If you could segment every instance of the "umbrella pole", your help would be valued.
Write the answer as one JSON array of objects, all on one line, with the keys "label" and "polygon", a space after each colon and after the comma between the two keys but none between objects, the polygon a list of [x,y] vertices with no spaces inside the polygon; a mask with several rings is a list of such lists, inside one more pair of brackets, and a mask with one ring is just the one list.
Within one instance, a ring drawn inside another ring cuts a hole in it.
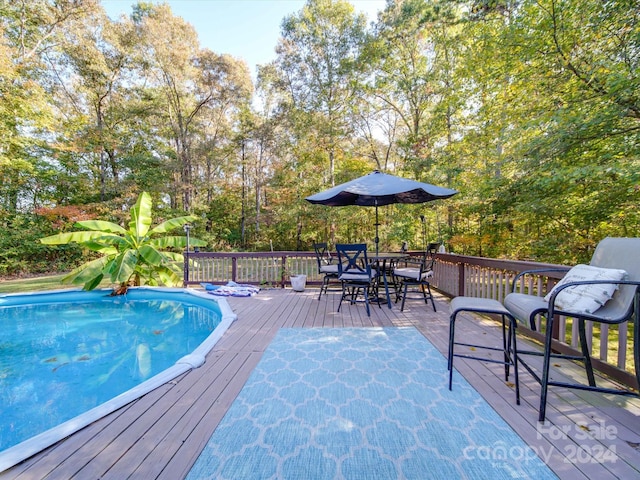
[{"label": "umbrella pole", "polygon": [[378,203],[376,198],[375,203],[375,223],[376,233],[375,238],[376,252],[376,256],[378,256],[379,252],[379,238],[378,229],[379,225],[378,214]]}]

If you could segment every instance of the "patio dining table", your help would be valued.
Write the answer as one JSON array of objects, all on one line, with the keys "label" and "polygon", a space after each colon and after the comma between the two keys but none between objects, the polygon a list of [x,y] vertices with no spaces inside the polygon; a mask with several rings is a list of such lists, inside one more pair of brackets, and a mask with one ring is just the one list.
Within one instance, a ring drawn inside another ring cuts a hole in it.
[{"label": "patio dining table", "polygon": [[[381,273],[385,291],[385,297],[387,301],[388,307],[390,310],[392,306],[391,298],[389,292],[389,282],[387,276],[387,272],[391,272],[395,262],[408,258],[409,254],[398,252],[378,252],[380,253],[367,255],[370,263],[375,268],[378,273],[377,278],[379,278]],[[379,285],[379,280],[378,281],[378,287]]]}]

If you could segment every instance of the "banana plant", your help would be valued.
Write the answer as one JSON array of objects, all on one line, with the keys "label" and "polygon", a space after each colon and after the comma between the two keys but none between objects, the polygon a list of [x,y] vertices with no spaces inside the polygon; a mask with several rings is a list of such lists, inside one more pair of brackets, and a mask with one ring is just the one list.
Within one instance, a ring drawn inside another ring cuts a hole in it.
[{"label": "banana plant", "polygon": [[[175,249],[181,252],[187,244],[187,236],[158,236],[184,226],[198,218],[190,215],[178,217],[163,222],[152,228],[152,197],[146,192],[142,192],[130,213],[131,219],[127,229],[110,221],[92,220],[76,222],[74,227],[86,229],[82,231],[60,233],[40,239],[43,244],[54,245],[77,243],[102,255],[76,268],[62,279],[63,283],[82,285],[84,290],[93,290],[106,278],[118,286],[114,289],[114,294],[126,293],[128,286],[155,285],[175,286],[181,283],[182,265],[184,261],[183,255],[174,251],[163,251],[167,249]],[[189,243],[193,246],[205,246],[207,242],[191,237]]]}]

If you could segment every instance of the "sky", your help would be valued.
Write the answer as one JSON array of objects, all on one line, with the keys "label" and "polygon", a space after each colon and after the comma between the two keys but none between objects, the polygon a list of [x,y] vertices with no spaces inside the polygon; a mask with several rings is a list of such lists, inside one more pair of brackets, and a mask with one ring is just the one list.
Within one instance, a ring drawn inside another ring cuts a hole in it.
[{"label": "sky", "polygon": [[[226,53],[246,61],[254,79],[257,65],[267,63],[275,58],[275,48],[280,35],[280,25],[283,18],[300,10],[306,2],[302,0],[168,0],[174,15],[182,17],[194,27],[198,33],[200,44],[218,54]],[[116,19],[122,14],[128,16],[132,10],[131,6],[137,2],[133,0],[102,0],[102,4],[110,18]],[[369,22],[376,20],[376,13],[384,8],[386,0],[350,0],[357,12],[367,13]],[[154,3],[166,3],[155,0]]]}]

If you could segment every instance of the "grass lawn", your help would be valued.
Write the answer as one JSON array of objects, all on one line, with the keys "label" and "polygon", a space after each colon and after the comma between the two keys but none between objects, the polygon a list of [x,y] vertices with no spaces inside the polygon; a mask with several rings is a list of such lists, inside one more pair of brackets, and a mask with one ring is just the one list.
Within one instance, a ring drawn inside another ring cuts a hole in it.
[{"label": "grass lawn", "polygon": [[0,279],[0,294],[29,292],[67,288],[72,288],[68,285],[63,285],[61,282],[62,274],[58,275],[55,275],[17,279],[7,280]]},{"label": "grass lawn", "polygon": [[[62,289],[78,289],[82,287],[76,285],[64,284],[61,281],[65,274],[43,276],[17,279],[4,279],[0,278],[0,294],[22,293]],[[104,280],[98,288],[109,288],[114,286],[108,280]]]}]

